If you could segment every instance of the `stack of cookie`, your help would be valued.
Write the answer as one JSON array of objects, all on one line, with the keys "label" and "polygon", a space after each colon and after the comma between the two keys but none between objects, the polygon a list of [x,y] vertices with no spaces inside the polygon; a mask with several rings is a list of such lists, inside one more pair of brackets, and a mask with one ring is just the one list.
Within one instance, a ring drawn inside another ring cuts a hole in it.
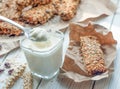
[{"label": "stack of cookie", "polygon": [[[0,7],[0,15],[1,15],[13,20],[21,21],[27,24],[31,24],[34,25],[39,24],[43,24],[47,22],[53,17],[56,15],[59,15],[60,16],[62,20],[67,21],[72,19],[76,14],[78,5],[79,5],[80,1],[81,0],[11,0],[13,1],[9,0],[2,0],[2,5]],[[5,29],[3,29],[3,22],[0,22],[0,33],[3,34],[9,34],[20,35],[20,31],[19,33],[17,28],[17,32],[15,32],[16,30],[10,28],[7,24]],[[25,8],[31,6],[31,8],[27,10],[24,11]],[[10,32],[5,33],[7,32],[5,31],[3,31],[6,30]],[[10,30],[14,30],[14,32],[13,32]]]}]

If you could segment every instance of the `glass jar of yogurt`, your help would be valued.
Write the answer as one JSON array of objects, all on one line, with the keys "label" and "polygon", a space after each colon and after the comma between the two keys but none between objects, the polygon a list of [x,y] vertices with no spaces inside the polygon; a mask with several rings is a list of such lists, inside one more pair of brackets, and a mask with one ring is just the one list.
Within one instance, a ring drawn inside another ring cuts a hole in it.
[{"label": "glass jar of yogurt", "polygon": [[22,49],[24,52],[25,56],[27,60],[28,65],[32,73],[37,76],[44,79],[49,79],[56,75],[59,71],[59,69],[62,65],[63,61],[62,59],[63,51],[63,44],[64,38],[63,33],[59,31],[52,32],[48,31],[50,32],[47,32],[47,40],[33,41],[29,39],[26,38],[26,39],[21,40],[20,45]]}]

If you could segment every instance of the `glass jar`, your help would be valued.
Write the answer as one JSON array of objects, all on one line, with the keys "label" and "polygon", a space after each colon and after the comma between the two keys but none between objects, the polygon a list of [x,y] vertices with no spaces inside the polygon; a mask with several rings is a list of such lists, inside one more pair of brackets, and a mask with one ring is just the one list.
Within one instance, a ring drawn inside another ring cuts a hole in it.
[{"label": "glass jar", "polygon": [[[54,31],[56,32],[49,32],[49,40],[50,38],[49,42],[47,41],[40,43],[40,44],[39,46],[39,42],[35,42],[31,40],[26,38],[26,39],[21,40],[20,45],[24,53],[27,60],[28,65],[32,73],[37,76],[44,79],[49,79],[56,75],[59,71],[59,69],[62,65],[63,61],[62,59],[63,53],[63,45],[64,37],[63,33],[59,31]],[[44,47],[45,46],[47,47]]]}]

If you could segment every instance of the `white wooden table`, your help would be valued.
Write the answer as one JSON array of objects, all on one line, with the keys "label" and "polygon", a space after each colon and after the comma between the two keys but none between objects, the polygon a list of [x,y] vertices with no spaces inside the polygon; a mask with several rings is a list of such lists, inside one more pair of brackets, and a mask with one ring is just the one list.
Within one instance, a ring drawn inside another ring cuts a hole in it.
[{"label": "white wooden table", "polygon": [[[106,27],[112,31],[115,39],[118,41],[117,48],[117,56],[114,63],[114,69],[115,69],[112,75],[109,77],[108,78],[97,81],[90,81],[79,83],[75,83],[72,81],[68,79],[57,78],[57,76],[53,78],[50,80],[45,80],[38,78],[34,76],[34,84],[33,89],[120,89],[120,0],[112,0],[118,7],[117,11],[113,15],[101,20],[102,21],[96,22]],[[1,57],[0,58],[0,63],[4,62],[6,59],[10,59],[11,57],[11,59],[16,57],[17,60],[25,60],[24,54],[23,53],[21,49],[19,49],[21,48],[17,49],[9,53],[8,54]],[[22,83],[19,79],[15,84],[12,89],[23,89]]]}]

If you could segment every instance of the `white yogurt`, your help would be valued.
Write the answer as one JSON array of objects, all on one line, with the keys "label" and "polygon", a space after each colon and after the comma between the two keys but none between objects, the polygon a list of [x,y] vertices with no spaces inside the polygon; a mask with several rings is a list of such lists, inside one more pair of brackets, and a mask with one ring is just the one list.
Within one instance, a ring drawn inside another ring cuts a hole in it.
[{"label": "white yogurt", "polygon": [[52,33],[52,35],[50,32],[49,37],[47,40],[36,42],[32,41],[28,39],[23,39],[25,40],[21,41],[21,47],[23,50],[25,54],[29,67],[33,73],[34,74],[42,78],[48,79],[53,77],[58,72],[60,67],[62,63],[62,55],[63,39],[63,35],[62,35],[58,33],[57,34],[57,35]]},{"label": "white yogurt", "polygon": [[46,41],[47,40],[49,36],[48,32],[44,29],[37,27],[35,28],[34,28],[30,31],[29,36],[31,40],[38,41]]}]

